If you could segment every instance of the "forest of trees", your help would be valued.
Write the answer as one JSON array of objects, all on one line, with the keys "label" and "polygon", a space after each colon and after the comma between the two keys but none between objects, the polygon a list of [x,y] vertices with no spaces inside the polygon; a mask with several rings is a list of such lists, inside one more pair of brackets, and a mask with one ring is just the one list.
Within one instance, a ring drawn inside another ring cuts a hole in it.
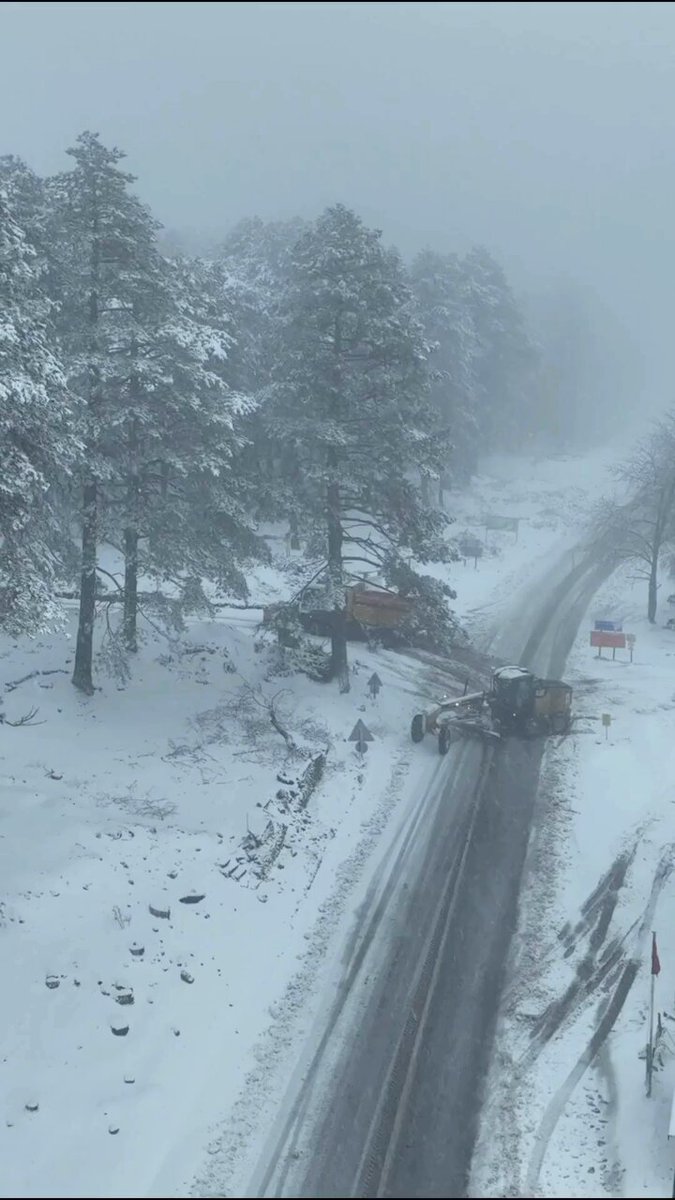
[{"label": "forest of trees", "polygon": [[[284,521],[302,532],[325,576],[337,608],[354,559],[371,564],[384,584],[417,596],[430,622],[451,623],[448,588],[410,566],[450,557],[444,489],[465,485],[485,452],[534,445],[550,418],[540,400],[544,364],[500,265],[481,247],[463,256],[423,251],[409,266],[349,209],[336,204],[311,222],[244,220],[206,257],[188,256],[162,238],[159,224],[136,195],[120,151],[106,148],[95,133],[83,133],[69,151],[70,169],[43,180],[17,157],[0,157],[0,418],[3,436],[0,493],[0,627],[13,634],[35,632],[55,615],[57,596],[69,588],[80,604],[73,684],[88,694],[93,690],[93,628],[100,594],[118,588],[119,612],[114,634],[122,657],[137,650],[139,604],[150,605],[157,619],[179,621],[185,613],[209,610],[204,584],[224,597],[246,601],[246,570],[269,555],[260,522]],[[347,686],[345,633],[336,617],[330,674]],[[115,546],[124,562],[124,584],[106,577],[98,558],[101,545]],[[138,580],[157,580],[155,593],[141,595]]]}]

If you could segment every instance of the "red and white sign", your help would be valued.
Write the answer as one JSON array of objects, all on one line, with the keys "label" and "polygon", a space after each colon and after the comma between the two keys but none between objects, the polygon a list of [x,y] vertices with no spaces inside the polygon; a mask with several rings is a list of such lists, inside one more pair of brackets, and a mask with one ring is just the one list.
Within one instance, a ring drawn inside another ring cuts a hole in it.
[{"label": "red and white sign", "polygon": [[590,633],[590,643],[592,647],[601,648],[623,649],[626,648],[626,635],[622,632],[612,632],[608,631],[592,630]]}]

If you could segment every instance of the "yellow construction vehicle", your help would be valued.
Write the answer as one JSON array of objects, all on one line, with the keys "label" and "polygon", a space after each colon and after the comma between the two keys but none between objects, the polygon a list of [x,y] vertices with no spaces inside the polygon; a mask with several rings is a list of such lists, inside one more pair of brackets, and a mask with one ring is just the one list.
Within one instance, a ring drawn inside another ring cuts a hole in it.
[{"label": "yellow construction vehicle", "polygon": [[454,736],[476,736],[492,740],[500,740],[507,735],[530,737],[545,734],[565,734],[572,725],[572,687],[560,680],[541,679],[520,666],[504,666],[493,671],[490,691],[470,693],[455,698],[445,697],[426,712],[414,714],[411,726],[411,739],[419,743],[428,732],[438,737],[439,753],[446,754]]}]

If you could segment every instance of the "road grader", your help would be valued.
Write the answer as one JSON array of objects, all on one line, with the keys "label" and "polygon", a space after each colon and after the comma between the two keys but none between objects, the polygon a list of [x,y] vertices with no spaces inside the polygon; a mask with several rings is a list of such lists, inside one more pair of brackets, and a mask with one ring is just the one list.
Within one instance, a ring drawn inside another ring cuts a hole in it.
[{"label": "road grader", "polygon": [[504,666],[493,671],[490,690],[465,694],[455,698],[445,697],[432,708],[413,717],[411,727],[412,742],[421,742],[427,733],[437,736],[439,753],[446,754],[453,739],[462,736],[478,736],[486,740],[500,741],[507,736],[534,737],[539,735],[564,734],[572,727],[572,687],[562,681],[539,678],[520,666]]}]

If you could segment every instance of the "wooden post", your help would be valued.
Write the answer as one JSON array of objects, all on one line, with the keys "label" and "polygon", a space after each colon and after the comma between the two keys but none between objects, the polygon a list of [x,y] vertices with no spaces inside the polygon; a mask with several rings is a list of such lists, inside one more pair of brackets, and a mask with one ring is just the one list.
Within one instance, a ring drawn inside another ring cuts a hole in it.
[{"label": "wooden post", "polygon": [[649,1098],[651,1096],[653,1068],[653,1054],[654,1050],[653,1041],[654,994],[655,982],[656,975],[654,969],[654,958],[655,934],[653,931],[652,938],[652,963],[651,976],[650,999],[649,1034],[649,1039],[646,1058],[646,1093]]}]

